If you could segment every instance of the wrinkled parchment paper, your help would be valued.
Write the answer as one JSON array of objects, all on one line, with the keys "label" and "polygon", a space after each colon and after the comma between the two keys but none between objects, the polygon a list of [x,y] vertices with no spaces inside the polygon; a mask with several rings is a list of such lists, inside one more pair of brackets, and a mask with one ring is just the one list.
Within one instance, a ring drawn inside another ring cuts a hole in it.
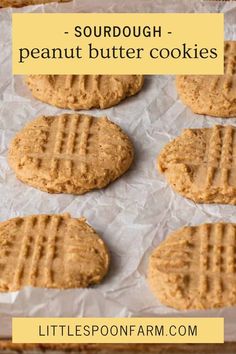
[{"label": "wrinkled parchment paper", "polygon": [[[169,188],[163,177],[158,174],[155,165],[156,157],[163,145],[180,133],[184,128],[209,127],[217,123],[224,124],[235,124],[235,119],[215,119],[195,115],[178,100],[174,84],[174,78],[170,76],[146,76],[145,86],[141,93],[112,108],[103,111],[93,110],[89,112],[97,116],[106,115],[125,130],[134,142],[136,154],[135,162],[128,173],[104,190],[92,192],[83,196],[61,195],[50,195],[22,184],[16,178],[7,163],[6,156],[9,143],[17,131],[29,121],[39,115],[51,115],[61,113],[61,110],[34,100],[22,82],[22,77],[11,77],[11,9],[2,9],[0,15],[0,221],[19,216],[41,213],[55,213],[70,212],[74,217],[84,216],[103,238],[111,249],[112,261],[110,273],[101,285],[85,290],[69,290],[63,291],[27,288],[17,293],[0,294],[0,336],[11,336],[11,317],[18,316],[76,317],[82,316],[101,317],[138,316],[224,316],[226,341],[236,341],[236,308],[202,312],[198,311],[180,312],[163,306],[152,294],[146,282],[146,271],[148,257],[153,248],[159,244],[170,232],[183,226],[216,221],[236,222],[236,207],[216,205],[196,205],[192,202],[177,195]],[[113,0],[99,1],[89,0],[75,1],[71,3],[37,6],[13,10],[18,12],[225,12],[226,39],[236,39],[236,3],[192,0]]]}]

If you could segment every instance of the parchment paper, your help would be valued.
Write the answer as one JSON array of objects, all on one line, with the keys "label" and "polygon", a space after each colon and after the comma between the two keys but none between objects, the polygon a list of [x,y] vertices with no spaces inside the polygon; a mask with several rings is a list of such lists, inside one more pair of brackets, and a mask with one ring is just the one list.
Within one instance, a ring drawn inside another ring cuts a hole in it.
[{"label": "parchment paper", "polygon": [[[6,156],[9,143],[14,134],[32,119],[41,114],[47,115],[61,113],[61,110],[34,100],[22,81],[22,77],[11,77],[11,9],[0,10],[0,202],[0,221],[14,217],[37,213],[55,213],[70,212],[74,217],[83,215],[104,239],[111,250],[112,260],[110,273],[101,285],[85,290],[69,290],[63,291],[27,288],[17,293],[0,294],[0,336],[11,336],[11,317],[16,316],[72,316],[108,317],[135,316],[224,316],[226,341],[236,341],[236,328],[235,324],[236,308],[213,311],[200,311],[179,312],[161,305],[148,288],[146,281],[146,269],[148,257],[153,248],[159,244],[170,232],[183,226],[216,221],[236,222],[236,207],[216,205],[198,205],[174,193],[167,184],[163,177],[158,174],[155,165],[156,157],[163,145],[180,133],[185,128],[204,127],[216,124],[235,124],[235,119],[215,119],[194,115],[178,100],[174,84],[174,78],[170,76],[154,76],[146,77],[145,86],[141,93],[111,109],[102,111],[94,110],[89,112],[97,116],[106,115],[123,128],[130,136],[134,142],[136,154],[135,162],[128,173],[104,190],[92,192],[82,196],[60,195],[50,195],[20,183],[7,164]],[[226,39],[236,39],[236,4],[208,1],[177,0],[173,1],[161,0],[108,0],[104,1],[84,0],[65,4],[52,4],[12,10],[16,12],[174,12],[225,12]]]}]

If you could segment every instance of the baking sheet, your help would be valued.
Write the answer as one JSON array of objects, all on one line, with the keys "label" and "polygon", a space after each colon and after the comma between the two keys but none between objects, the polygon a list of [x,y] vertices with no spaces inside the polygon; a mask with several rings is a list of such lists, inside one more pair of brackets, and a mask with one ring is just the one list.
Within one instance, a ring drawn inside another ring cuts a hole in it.
[{"label": "baking sheet", "polygon": [[[0,294],[0,336],[11,336],[11,317],[16,316],[78,317],[83,316],[91,317],[148,316],[225,316],[225,336],[227,341],[236,341],[236,328],[235,324],[236,308],[225,309],[213,311],[198,311],[180,312],[163,306],[151,293],[146,282],[147,261],[151,251],[155,247],[172,231],[186,225],[221,221],[236,222],[236,207],[216,205],[196,205],[192,202],[177,195],[169,188],[163,177],[158,174],[155,165],[156,157],[163,145],[180,133],[184,128],[209,127],[217,123],[224,124],[235,124],[235,119],[216,119],[193,115],[178,99],[174,84],[174,78],[170,76],[152,76],[146,77],[144,88],[137,96],[130,98],[113,108],[105,110],[91,110],[90,113],[97,116],[106,115],[113,121],[121,126],[130,136],[134,142],[136,154],[135,162],[128,173],[104,190],[91,192],[83,196],[59,195],[50,195],[22,184],[15,177],[7,163],[6,156],[9,143],[17,131],[29,121],[39,115],[51,115],[66,112],[34,100],[22,82],[22,77],[11,77],[11,9],[0,10],[0,181],[0,221],[13,217],[37,213],[57,213],[70,212],[74,217],[84,216],[103,238],[111,249],[112,261],[110,273],[101,285],[85,290],[67,290],[63,291],[27,288],[19,292],[7,294]],[[225,3],[212,1],[174,0],[107,0],[102,2],[91,0],[85,0],[62,4],[51,4],[12,10],[18,12],[225,12],[225,34],[227,39],[236,39],[236,4],[232,2]]]}]

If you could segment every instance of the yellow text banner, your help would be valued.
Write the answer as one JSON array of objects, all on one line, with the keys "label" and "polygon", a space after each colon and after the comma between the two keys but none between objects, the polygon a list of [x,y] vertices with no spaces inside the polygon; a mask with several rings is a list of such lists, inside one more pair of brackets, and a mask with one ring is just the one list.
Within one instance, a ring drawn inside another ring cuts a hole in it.
[{"label": "yellow text banner", "polygon": [[162,13],[102,13],[64,14],[14,13],[13,18],[13,74],[223,74],[224,15],[211,13],[190,14]]},{"label": "yellow text banner", "polygon": [[224,318],[13,318],[12,323],[12,341],[15,343],[109,343],[224,343]]}]

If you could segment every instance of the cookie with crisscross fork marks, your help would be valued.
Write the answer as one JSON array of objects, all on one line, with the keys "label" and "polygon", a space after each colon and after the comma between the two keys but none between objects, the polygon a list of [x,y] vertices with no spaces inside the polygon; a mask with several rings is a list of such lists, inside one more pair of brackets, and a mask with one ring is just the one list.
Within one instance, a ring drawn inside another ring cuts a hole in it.
[{"label": "cookie with crisscross fork marks", "polygon": [[153,291],[162,303],[180,310],[187,309],[204,309],[217,308],[236,305],[236,224],[231,224],[218,223],[214,224],[205,224],[193,227],[185,227],[174,232],[163,242],[155,249],[150,258],[148,272],[148,277],[150,285]]},{"label": "cookie with crisscross fork marks", "polygon": [[25,286],[52,288],[83,288],[100,282],[108,271],[109,263],[109,253],[103,241],[87,223],[85,219],[79,219],[73,218],[68,214],[60,215],[36,215],[11,219],[5,222],[0,223],[0,291],[15,291]]},{"label": "cookie with crisscross fork marks", "polygon": [[100,118],[85,115],[73,114],[72,115],[64,114],[63,115],[51,117],[40,117],[31,122],[21,131],[14,138],[10,146],[8,157],[11,166],[20,180],[36,188],[53,193],[61,193],[82,194],[91,190],[104,187],[122,175],[131,165],[133,158],[133,146],[126,134],[115,124],[104,117]]},{"label": "cookie with crisscross fork marks", "polygon": [[205,75],[199,76],[191,75],[181,76],[177,77],[177,89],[181,99],[185,104],[191,108],[194,113],[208,115],[218,117],[236,117],[236,41],[225,41],[225,56],[224,65],[225,75]]},{"label": "cookie with crisscross fork marks", "polygon": [[236,127],[232,126],[214,126],[213,128],[195,129],[187,129],[183,131],[182,135],[178,137],[165,146],[161,152],[158,159],[158,165],[160,172],[164,174],[168,181],[175,191],[188,198],[199,203],[213,203],[236,204]]},{"label": "cookie with crisscross fork marks", "polygon": [[114,106],[127,97],[135,94],[140,91],[143,85],[143,75],[31,75],[26,78],[26,82],[34,97],[42,101],[61,108],[68,108],[74,110],[97,108],[102,108],[102,109]]},{"label": "cookie with crisscross fork marks", "polygon": [[0,8],[3,7],[21,7],[31,5],[43,4],[47,3],[56,2],[68,2],[72,0],[0,0]]}]

